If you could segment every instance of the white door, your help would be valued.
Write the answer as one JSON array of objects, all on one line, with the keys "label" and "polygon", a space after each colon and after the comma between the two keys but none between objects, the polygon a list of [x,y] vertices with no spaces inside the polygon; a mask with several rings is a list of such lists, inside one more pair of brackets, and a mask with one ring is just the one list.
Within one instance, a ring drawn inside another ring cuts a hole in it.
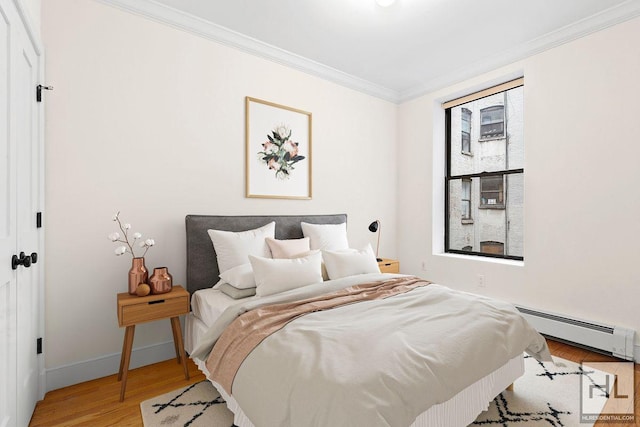
[{"label": "white door", "polygon": [[[38,80],[38,59],[26,33],[22,32],[16,51],[12,88],[16,96],[12,115],[15,119],[15,126],[17,162],[17,191],[16,198],[17,214],[16,218],[17,234],[17,252],[25,252],[27,257],[35,254],[34,260],[39,261],[38,229],[36,227],[36,217],[39,205],[39,147],[38,118],[36,98],[36,88]],[[20,425],[28,425],[38,398],[38,358],[36,350],[36,343],[39,336],[40,311],[39,302],[39,271],[43,264],[39,262],[27,262],[15,270],[17,275],[17,379],[18,420]]]},{"label": "white door", "polygon": [[12,60],[10,44],[12,37],[11,23],[16,18],[13,9],[6,8],[6,1],[1,1],[0,6],[0,379],[0,427],[17,425],[16,405],[17,383],[16,369],[17,329],[17,300],[16,285],[17,277],[10,264],[10,260],[16,249],[17,240],[16,225],[16,190],[15,186],[16,156],[14,138],[10,138],[9,125],[10,100],[8,91],[12,74],[10,67]]},{"label": "white door", "polygon": [[[39,253],[42,239],[40,230],[36,228],[36,214],[40,208],[41,180],[40,114],[41,108],[36,102],[36,86],[38,82],[39,58],[23,24],[14,3],[8,0],[0,0],[0,116],[0,236],[0,376],[0,426],[27,426],[37,401],[44,391],[39,388],[41,359],[36,352],[36,343],[41,331],[41,277],[42,262],[38,258],[36,263],[31,263],[31,253]],[[12,266],[12,258],[22,252],[26,253],[20,265]]]}]

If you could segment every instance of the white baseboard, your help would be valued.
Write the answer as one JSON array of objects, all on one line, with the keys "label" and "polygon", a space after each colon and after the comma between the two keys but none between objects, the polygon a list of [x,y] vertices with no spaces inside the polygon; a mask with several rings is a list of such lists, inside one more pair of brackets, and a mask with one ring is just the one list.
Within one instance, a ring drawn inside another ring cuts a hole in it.
[{"label": "white baseboard", "polygon": [[[67,365],[46,369],[46,392],[91,380],[115,374],[119,371],[121,353],[118,352],[96,358]],[[133,349],[130,364],[131,369],[166,360],[176,357],[173,340],[165,342]]]}]

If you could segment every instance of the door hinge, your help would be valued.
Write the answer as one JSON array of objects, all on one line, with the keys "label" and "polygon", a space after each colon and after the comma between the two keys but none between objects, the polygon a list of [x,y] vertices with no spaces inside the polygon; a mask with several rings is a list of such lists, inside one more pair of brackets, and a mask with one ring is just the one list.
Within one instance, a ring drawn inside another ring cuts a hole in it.
[{"label": "door hinge", "polygon": [[42,338],[40,337],[41,338],[37,338],[37,354],[42,354]]},{"label": "door hinge", "polygon": [[36,226],[37,228],[41,228],[42,226],[42,214],[41,212],[37,212],[36,215]]},{"label": "door hinge", "polygon": [[39,84],[36,88],[37,89],[36,98],[37,102],[42,102],[42,90],[53,90],[53,86],[44,86]]}]

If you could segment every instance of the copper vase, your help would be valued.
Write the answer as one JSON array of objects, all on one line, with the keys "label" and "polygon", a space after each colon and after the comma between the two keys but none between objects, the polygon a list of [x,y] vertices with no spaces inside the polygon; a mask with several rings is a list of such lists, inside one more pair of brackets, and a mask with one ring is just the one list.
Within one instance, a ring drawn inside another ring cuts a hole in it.
[{"label": "copper vase", "polygon": [[145,266],[144,257],[132,258],[132,266],[129,271],[128,280],[128,292],[132,295],[136,295],[136,290],[139,284],[143,283],[147,283],[148,279],[148,271]]},{"label": "copper vase", "polygon": [[153,273],[149,280],[149,284],[151,289],[151,294],[160,294],[170,292],[172,288],[172,277],[169,273],[167,267],[156,267]]}]

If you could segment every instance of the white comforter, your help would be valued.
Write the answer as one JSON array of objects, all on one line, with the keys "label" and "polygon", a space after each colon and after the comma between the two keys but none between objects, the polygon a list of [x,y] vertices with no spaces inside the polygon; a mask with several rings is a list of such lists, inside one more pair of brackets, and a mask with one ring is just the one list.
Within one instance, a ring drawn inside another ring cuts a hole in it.
[{"label": "white comforter", "polygon": [[[387,299],[363,302],[306,315],[291,322],[281,330],[268,337],[249,354],[238,371],[233,384],[233,396],[253,423],[260,426],[408,426],[423,412],[434,404],[446,401],[463,389],[498,368],[523,351],[543,360],[550,360],[546,342],[510,304],[479,296],[452,290],[442,286],[432,284]],[[228,309],[207,333],[192,356],[204,359],[225,327],[239,314],[265,304],[290,301],[354,285],[398,276],[382,275],[363,275],[322,283],[237,305]]]}]

